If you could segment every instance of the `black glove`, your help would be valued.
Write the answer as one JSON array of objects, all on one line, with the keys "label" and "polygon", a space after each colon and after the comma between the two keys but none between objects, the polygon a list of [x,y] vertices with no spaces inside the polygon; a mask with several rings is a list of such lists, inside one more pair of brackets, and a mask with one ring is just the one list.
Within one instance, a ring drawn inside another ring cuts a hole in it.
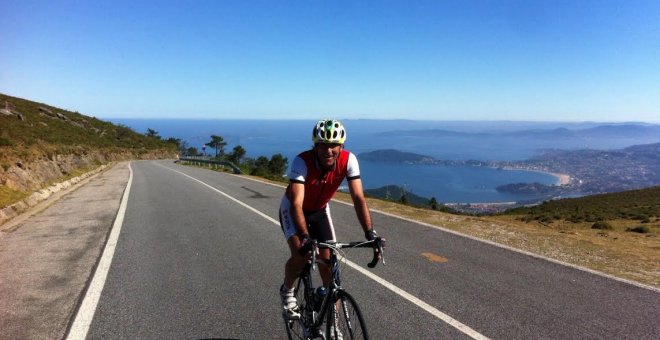
[{"label": "black glove", "polygon": [[299,235],[300,243],[299,254],[304,255],[310,252],[312,248],[312,243],[310,238],[309,235],[305,234],[300,236]]},{"label": "black glove", "polygon": [[368,241],[372,241],[373,240],[378,236],[375,230],[371,229],[371,230],[365,232],[365,237]]}]

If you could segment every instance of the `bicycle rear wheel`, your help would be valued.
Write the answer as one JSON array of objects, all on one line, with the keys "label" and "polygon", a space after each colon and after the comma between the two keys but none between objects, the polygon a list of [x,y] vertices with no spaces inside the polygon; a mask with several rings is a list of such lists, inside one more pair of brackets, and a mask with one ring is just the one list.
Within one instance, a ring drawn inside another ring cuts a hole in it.
[{"label": "bicycle rear wheel", "polygon": [[285,328],[286,326],[287,335],[289,340],[305,340],[310,339],[306,331],[305,322],[306,318],[305,314],[305,310],[307,302],[305,298],[305,285],[304,280],[300,279],[298,282],[297,286],[295,290],[295,295],[301,315],[301,318],[298,320],[289,320],[284,317]]},{"label": "bicycle rear wheel", "polygon": [[326,340],[369,339],[365,321],[359,308],[353,297],[349,294],[343,291],[337,293],[336,303],[331,306],[327,316],[326,335]]}]

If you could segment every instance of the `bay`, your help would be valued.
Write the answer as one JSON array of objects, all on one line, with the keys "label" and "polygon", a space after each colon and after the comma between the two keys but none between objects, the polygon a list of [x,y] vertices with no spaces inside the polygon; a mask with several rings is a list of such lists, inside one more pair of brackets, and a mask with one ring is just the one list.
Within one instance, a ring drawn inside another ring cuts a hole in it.
[{"label": "bay", "polygon": [[445,203],[481,203],[512,202],[542,198],[542,196],[503,193],[496,190],[496,186],[512,183],[531,183],[536,182],[548,185],[557,184],[557,178],[552,175],[538,172],[511,170],[498,170],[493,168],[469,166],[426,165],[408,164],[379,163],[360,161],[360,166],[364,188],[376,188],[393,184],[403,187],[406,191],[425,198],[435,197],[438,202]]}]

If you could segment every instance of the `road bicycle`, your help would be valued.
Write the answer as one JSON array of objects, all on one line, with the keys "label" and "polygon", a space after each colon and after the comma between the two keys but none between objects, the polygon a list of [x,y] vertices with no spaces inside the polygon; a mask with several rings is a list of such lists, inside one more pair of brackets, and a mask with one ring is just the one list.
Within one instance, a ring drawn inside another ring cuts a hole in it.
[{"label": "road bicycle", "polygon": [[[340,269],[341,259],[345,257],[345,252],[340,249],[357,248],[374,248],[374,256],[368,267],[373,268],[377,265],[379,256],[385,265],[383,250],[385,239],[378,237],[374,240],[348,243],[330,242],[325,243],[313,240],[300,251],[304,252],[311,251],[312,257],[310,262],[302,271],[297,281],[295,289],[295,295],[301,315],[299,319],[284,319],[287,333],[289,340],[321,338],[325,340],[364,339],[369,339],[365,321],[359,308],[354,298],[342,288],[341,283]],[[327,293],[321,298],[317,293],[312,280],[312,273],[317,270],[317,264],[330,266],[332,270],[332,279],[329,287],[324,287]],[[316,258],[317,249],[330,249],[330,261],[326,263]],[[325,320],[325,333],[323,330]]]}]

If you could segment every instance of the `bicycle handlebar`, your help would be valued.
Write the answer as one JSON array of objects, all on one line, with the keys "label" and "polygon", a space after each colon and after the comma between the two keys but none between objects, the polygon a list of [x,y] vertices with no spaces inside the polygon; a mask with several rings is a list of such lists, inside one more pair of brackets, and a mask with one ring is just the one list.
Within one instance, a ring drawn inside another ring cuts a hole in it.
[{"label": "bicycle handlebar", "polygon": [[321,242],[314,240],[304,245],[298,252],[303,255],[311,251],[312,253],[312,265],[316,266],[316,249],[324,249],[331,248],[335,249],[350,248],[373,248],[374,252],[373,258],[371,262],[366,265],[370,268],[374,268],[378,264],[379,258],[385,266],[384,254],[383,250],[386,245],[386,239],[377,236],[374,240],[345,243],[333,242],[329,243]]}]

